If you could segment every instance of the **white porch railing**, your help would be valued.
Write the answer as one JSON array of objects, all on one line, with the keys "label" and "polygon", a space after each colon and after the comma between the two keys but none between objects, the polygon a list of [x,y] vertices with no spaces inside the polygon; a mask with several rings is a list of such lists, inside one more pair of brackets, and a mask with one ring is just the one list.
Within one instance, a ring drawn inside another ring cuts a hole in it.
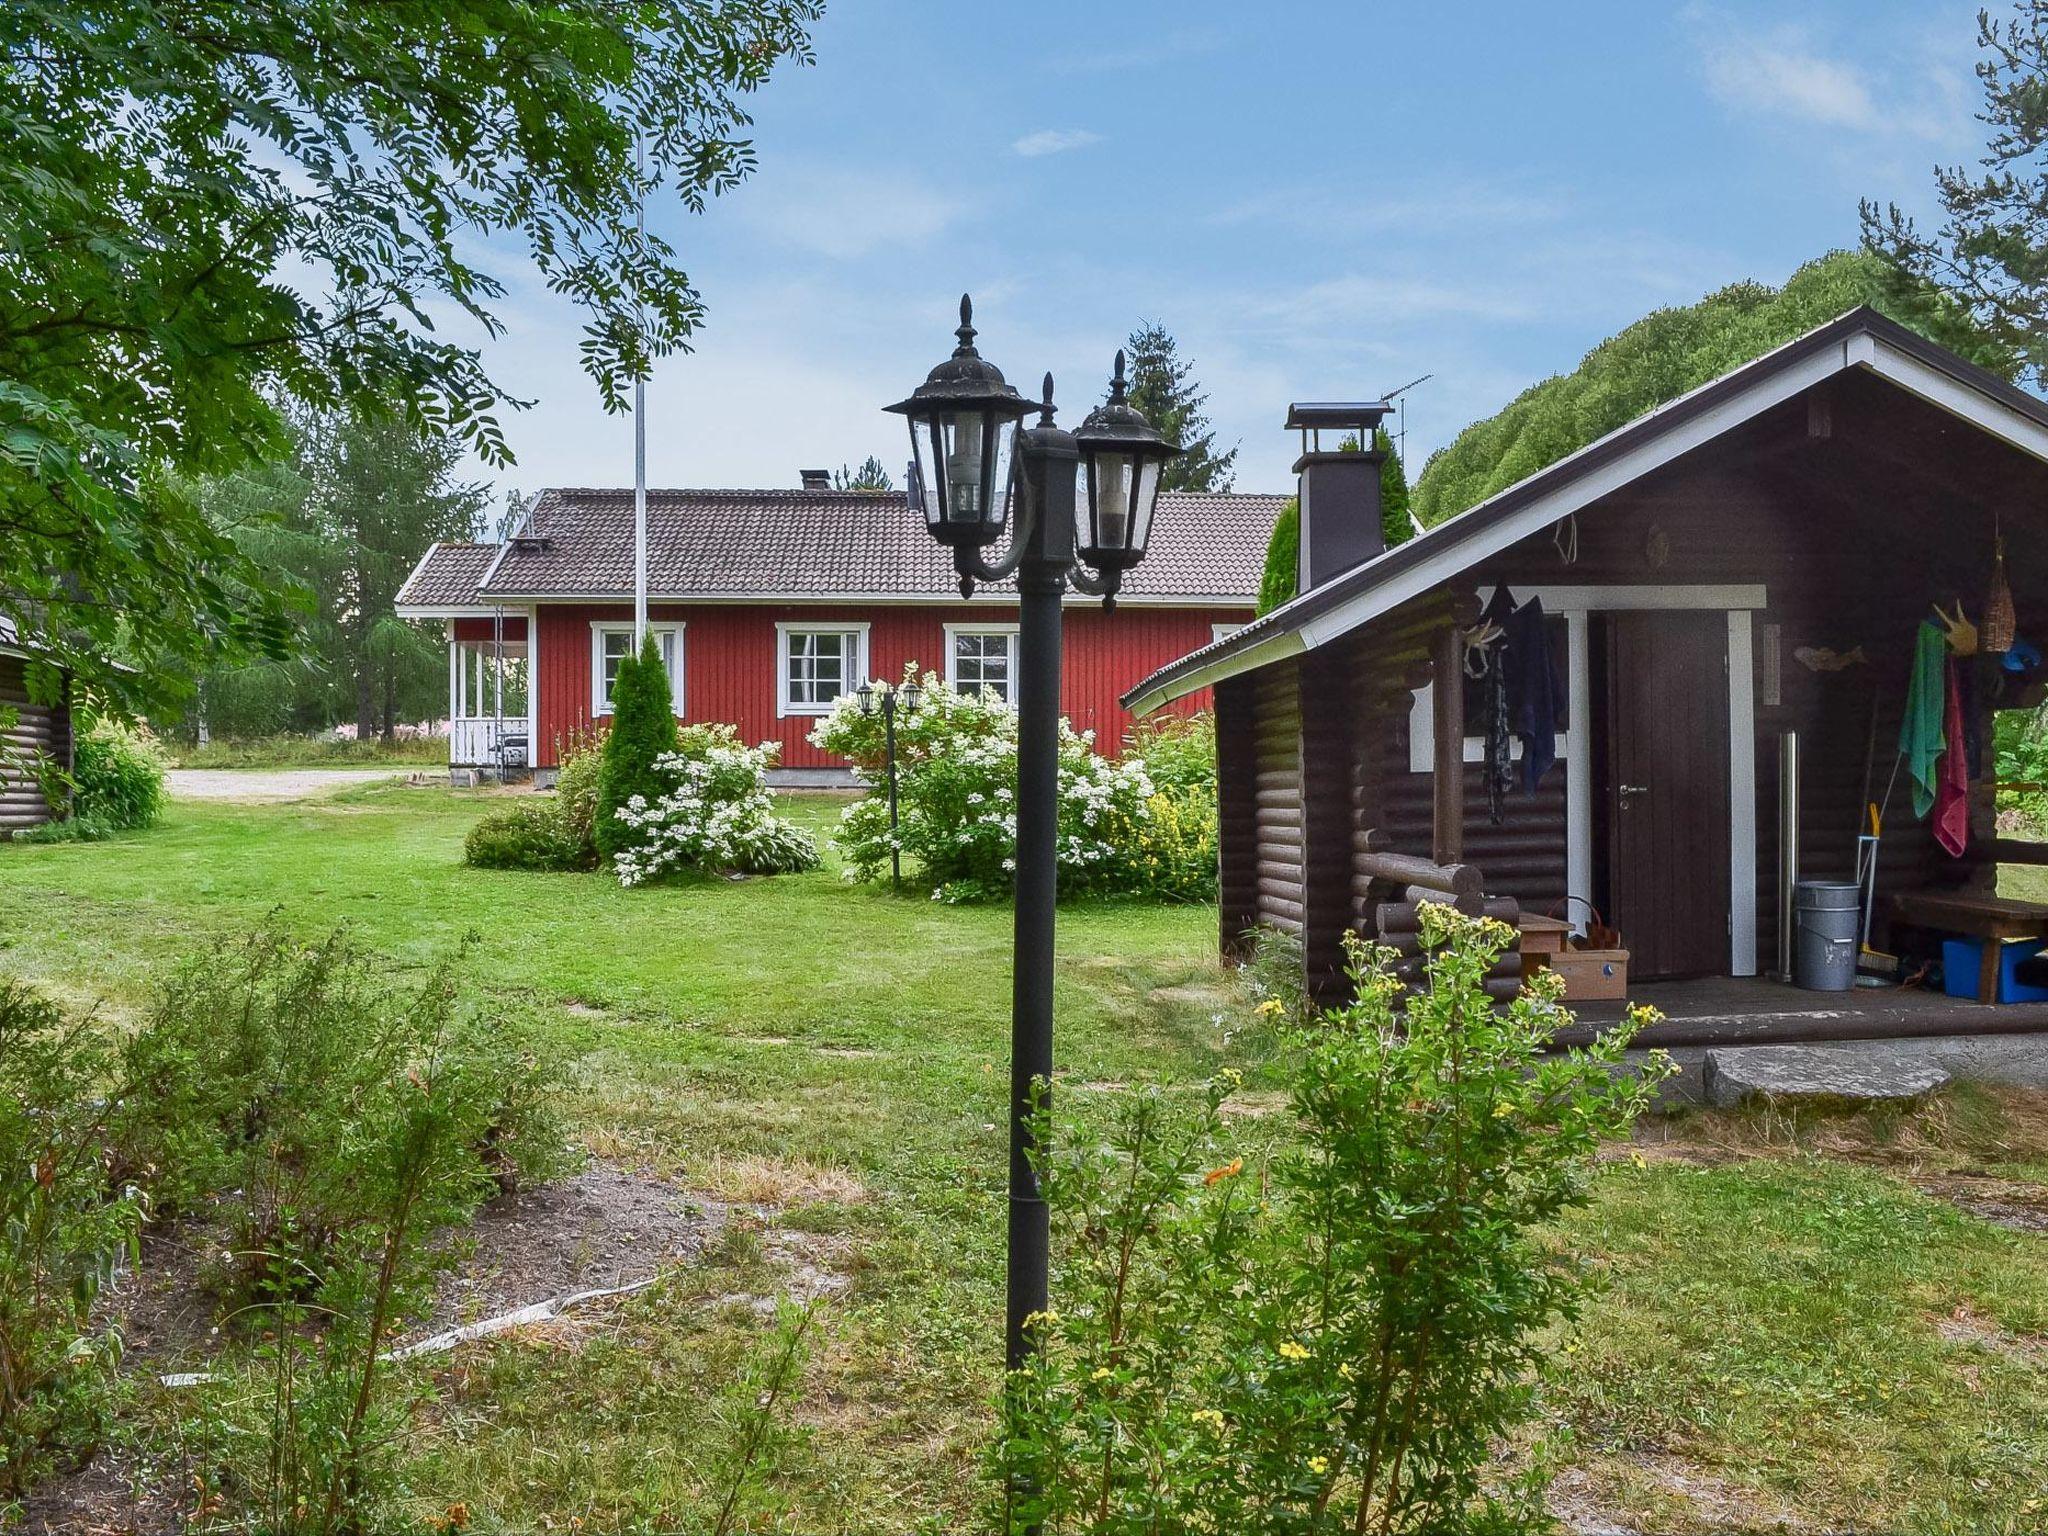
[{"label": "white porch railing", "polygon": [[495,767],[499,765],[499,739],[501,730],[504,737],[503,765],[507,767],[525,768],[529,763],[527,723],[523,718],[473,718],[451,720],[449,725],[450,765],[458,767]]}]

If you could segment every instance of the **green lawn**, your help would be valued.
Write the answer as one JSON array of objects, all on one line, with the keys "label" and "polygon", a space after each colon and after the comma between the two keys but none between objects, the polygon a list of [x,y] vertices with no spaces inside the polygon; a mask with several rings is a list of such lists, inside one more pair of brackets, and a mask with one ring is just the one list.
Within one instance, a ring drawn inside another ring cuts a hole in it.
[{"label": "green lawn", "polygon": [[[809,1430],[778,1493],[781,1531],[896,1532],[971,1514],[1000,1305],[1008,911],[952,908],[844,883],[835,867],[812,875],[622,891],[601,877],[472,872],[459,865],[461,836],[493,796],[379,785],[285,806],[177,803],[159,830],[103,844],[0,848],[0,964],[116,1015],[142,997],[156,967],[274,918],[309,934],[343,921],[401,965],[421,967],[474,931],[480,984],[546,1009],[569,1065],[575,1124],[592,1150],[704,1192],[762,1203],[705,1262],[588,1323],[473,1347],[432,1367],[437,1393],[409,1445],[410,1481],[423,1515],[462,1500],[484,1530],[686,1524],[701,1511],[721,1384],[762,1321],[746,1301],[784,1282],[791,1239],[846,1286],[827,1306],[799,1417]],[[1932,1171],[1995,1172],[2031,1187],[2048,1178],[2048,1111],[2041,1100],[1969,1095],[1914,1121],[1784,1128],[1700,1115],[1646,1130],[1642,1165],[1623,1152],[1601,1170],[1594,1208],[1553,1238],[1561,1258],[1597,1268],[1606,1285],[1561,1359],[1550,1410],[1573,1434],[1560,1496],[1567,1507],[1660,1530],[1815,1528],[2020,1532],[2048,1527],[2039,1498],[2048,1465],[2048,1238],[1995,1226],[1915,1187]],[[1214,961],[1211,910],[1100,904],[1063,913],[1057,1007],[1068,1104],[1142,1080],[1199,1078],[1227,1061],[1244,1006]],[[793,813],[824,830],[841,801],[790,796]]]}]

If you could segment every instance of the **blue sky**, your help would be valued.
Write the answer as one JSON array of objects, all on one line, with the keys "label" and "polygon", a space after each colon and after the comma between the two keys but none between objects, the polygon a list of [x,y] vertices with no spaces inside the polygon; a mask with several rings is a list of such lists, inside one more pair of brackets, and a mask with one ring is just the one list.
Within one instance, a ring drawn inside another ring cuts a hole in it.
[{"label": "blue sky", "polygon": [[[783,72],[753,101],[760,172],[701,216],[653,207],[710,306],[695,354],[663,361],[648,391],[651,484],[795,486],[799,468],[906,456],[901,423],[880,413],[947,351],[958,293],[974,292],[983,351],[1028,392],[1052,368],[1068,425],[1100,393],[1114,349],[1140,318],[1164,322],[1197,365],[1223,443],[1240,442],[1239,489],[1289,490],[1293,442],[1279,427],[1289,400],[1370,396],[1427,372],[1408,409],[1411,462],[1644,312],[1746,277],[1778,282],[1803,260],[1854,240],[1859,195],[1928,210],[1932,166],[1976,155],[1973,0],[1804,4],[1346,4],[1043,0],[1015,8],[965,0],[840,0],[816,32],[817,65]],[[631,424],[603,414],[576,361],[577,314],[533,282],[510,250],[496,266],[511,288],[486,362],[511,392],[540,402],[506,422],[520,464],[488,477],[505,487],[631,483]]]}]

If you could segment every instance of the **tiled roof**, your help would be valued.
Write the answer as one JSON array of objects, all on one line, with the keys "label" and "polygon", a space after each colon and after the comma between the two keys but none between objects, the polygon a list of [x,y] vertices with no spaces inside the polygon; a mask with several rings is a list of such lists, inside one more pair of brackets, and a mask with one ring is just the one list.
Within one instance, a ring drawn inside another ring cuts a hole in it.
[{"label": "tiled roof", "polygon": [[[784,490],[649,490],[649,591],[653,597],[878,597],[943,600],[958,593],[949,553],[928,537],[902,493]],[[400,595],[400,605],[417,607],[551,596],[627,596],[632,590],[633,495],[629,489],[549,489],[538,495],[516,540],[491,571],[488,558],[472,565],[477,549],[496,554],[497,546],[443,545],[431,554]],[[1270,533],[1284,496],[1166,492],[1161,494],[1146,559],[1126,577],[1123,593],[1135,601],[1186,600],[1236,606],[1249,605],[1256,597]]]},{"label": "tiled roof", "polygon": [[501,546],[485,543],[447,542],[434,544],[403,586],[397,600],[400,605],[438,608],[473,605],[479,601],[478,586]]}]

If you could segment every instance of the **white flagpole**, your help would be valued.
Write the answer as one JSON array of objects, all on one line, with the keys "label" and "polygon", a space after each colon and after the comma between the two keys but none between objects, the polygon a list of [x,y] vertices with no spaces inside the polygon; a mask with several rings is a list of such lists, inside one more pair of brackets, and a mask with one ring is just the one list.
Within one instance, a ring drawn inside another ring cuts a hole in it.
[{"label": "white flagpole", "polygon": [[[634,645],[636,653],[644,644],[648,628],[648,526],[646,466],[645,381],[642,375],[634,383],[635,481],[634,575]],[[644,172],[644,147],[640,132],[635,129],[636,171]],[[644,188],[636,218],[636,231],[644,236]]]}]

